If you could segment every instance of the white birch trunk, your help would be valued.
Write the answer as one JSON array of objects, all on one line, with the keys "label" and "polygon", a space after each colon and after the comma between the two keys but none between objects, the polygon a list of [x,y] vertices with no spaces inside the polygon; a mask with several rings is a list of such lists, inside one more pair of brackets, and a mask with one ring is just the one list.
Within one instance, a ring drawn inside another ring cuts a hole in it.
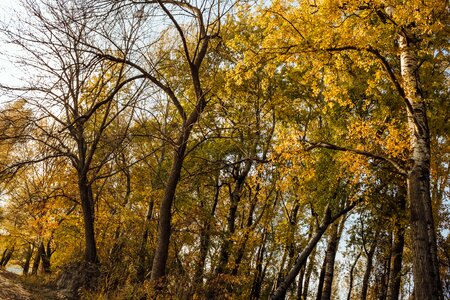
[{"label": "white birch trunk", "polygon": [[399,37],[401,72],[407,102],[409,135],[410,135],[410,150],[409,167],[407,176],[408,192],[408,197],[410,205],[411,238],[413,257],[413,264],[415,299],[428,300],[438,300],[443,299],[440,284],[438,268],[436,237],[434,225],[430,192],[430,136],[426,112],[426,105],[420,90],[417,59],[415,45],[408,36],[406,29]]}]

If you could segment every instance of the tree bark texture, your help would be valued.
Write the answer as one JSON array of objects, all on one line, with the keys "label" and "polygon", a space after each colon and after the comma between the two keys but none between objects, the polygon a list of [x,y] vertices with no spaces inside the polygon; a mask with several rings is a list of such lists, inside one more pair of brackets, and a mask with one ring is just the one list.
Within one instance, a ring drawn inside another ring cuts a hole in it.
[{"label": "tree bark texture", "polygon": [[329,244],[327,248],[326,258],[325,256],[326,262],[325,273],[321,300],[330,300],[332,293],[332,286],[334,274],[335,259],[339,244],[341,235],[344,227],[345,219],[344,215],[338,225],[336,222],[332,226],[332,230],[330,235]]},{"label": "tree bark texture", "polygon": [[[390,271],[388,285],[387,300],[398,300],[400,295],[401,281],[401,275],[403,255],[403,251],[405,242],[404,238],[405,230],[401,222],[397,219],[394,225],[392,243],[391,248],[390,267]],[[400,212],[406,208],[406,200],[402,194],[399,205]]]},{"label": "tree bark texture", "polygon": [[23,267],[23,275],[28,275],[30,266],[31,259],[33,254],[34,246],[31,244],[29,244],[26,252],[25,261]]},{"label": "tree bark texture", "polygon": [[93,203],[91,187],[88,181],[87,175],[83,174],[79,174],[78,184],[83,215],[85,236],[85,259],[87,262],[96,264],[99,262],[97,252],[95,236],[94,225],[94,207]]},{"label": "tree bark texture", "polygon": [[378,242],[379,231],[377,231],[377,232],[374,239],[371,244],[369,251],[366,252],[366,259],[367,259],[365,272],[363,278],[361,293],[361,300],[365,300],[367,299],[367,295],[369,284],[370,276],[372,272],[373,263],[373,259]]},{"label": "tree bark texture", "polygon": [[427,115],[426,103],[421,93],[418,72],[419,67],[415,47],[415,38],[409,30],[404,30],[399,36],[400,60],[401,74],[403,81],[407,106],[410,146],[409,168],[407,173],[408,199],[410,203],[410,216],[413,266],[415,295],[416,299],[427,300],[437,300],[443,299],[440,283],[436,240],[430,192],[430,136]]},{"label": "tree bark texture", "polygon": [[359,252],[359,253],[355,259],[355,260],[352,265],[349,274],[349,285],[347,297],[347,300],[351,300],[354,278],[354,270],[361,255],[361,252]]}]

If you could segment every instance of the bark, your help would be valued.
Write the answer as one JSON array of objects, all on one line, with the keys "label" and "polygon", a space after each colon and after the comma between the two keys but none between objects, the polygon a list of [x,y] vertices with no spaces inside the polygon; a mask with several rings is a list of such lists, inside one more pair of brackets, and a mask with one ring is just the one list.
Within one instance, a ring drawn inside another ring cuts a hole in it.
[{"label": "bark", "polygon": [[334,274],[334,270],[336,254],[338,249],[340,238],[344,227],[345,221],[345,217],[342,217],[341,222],[338,224],[336,223],[332,225],[332,230],[326,255],[326,265],[324,277],[323,287],[321,300],[330,300],[332,292],[332,285]]},{"label": "bark", "polygon": [[261,292],[261,287],[263,280],[264,276],[263,269],[263,263],[267,238],[267,228],[264,228],[263,238],[262,239],[262,243],[258,250],[256,260],[256,265],[253,283],[252,286],[251,294],[250,295],[250,299],[259,299]]},{"label": "bark", "polygon": [[[50,269],[51,267],[49,253],[46,252],[45,247],[43,241],[42,241],[39,246],[38,251],[41,255],[42,266],[43,268],[44,273],[50,273],[51,271]],[[50,250],[52,249],[47,249]]]},{"label": "bark", "polygon": [[87,175],[79,173],[78,185],[80,194],[80,197],[83,215],[85,238],[85,260],[90,263],[96,264],[99,262],[97,252],[95,236],[94,225],[94,209],[92,193],[91,187],[88,180]]},{"label": "bark", "polygon": [[355,260],[351,267],[349,274],[349,288],[347,296],[347,300],[351,300],[352,291],[353,287],[354,276],[353,273],[359,259],[361,255],[361,252],[360,252],[355,259]]},{"label": "bark", "polygon": [[1,264],[0,265],[1,267],[5,267],[8,263],[11,258],[14,251],[14,247],[13,247],[10,249],[7,248],[4,252],[2,256]]},{"label": "bark", "polygon": [[398,300],[400,295],[401,279],[402,260],[403,256],[404,240],[404,230],[401,224],[397,223],[394,232],[391,251],[390,270],[388,287],[387,300]]},{"label": "bark", "polygon": [[298,277],[297,291],[296,296],[298,300],[301,300],[303,289],[303,283],[305,275],[306,269],[306,264],[305,264],[300,271],[299,278]]},{"label": "bark", "polygon": [[[158,284],[162,284],[162,282],[158,282],[165,276],[166,268],[166,264],[168,256],[171,231],[171,219],[172,215],[171,211],[172,205],[175,195],[176,188],[178,184],[184,159],[184,156],[186,148],[187,138],[183,136],[180,140],[180,147],[175,151],[172,165],[168,181],[165,188],[164,196],[160,204],[158,232],[158,239],[155,251],[155,255],[153,259],[151,275],[151,280]],[[190,130],[187,135],[189,137]]]},{"label": "bark", "polygon": [[3,252],[2,257],[0,261],[0,267],[3,267],[4,266],[3,263],[9,250],[8,249],[7,247]]},{"label": "bark", "polygon": [[33,262],[32,271],[32,275],[37,275],[38,271],[42,256],[42,252],[44,248],[39,246],[41,245],[41,241],[38,247],[38,250],[36,254],[35,258]]},{"label": "bark", "polygon": [[406,29],[399,35],[400,61],[401,73],[403,81],[408,115],[408,123],[410,135],[410,146],[409,169],[407,173],[408,197],[410,204],[410,214],[412,254],[415,294],[416,299],[427,300],[443,299],[439,275],[439,268],[437,254],[436,236],[433,217],[430,193],[430,137],[425,100],[420,89],[418,71],[419,67],[415,47],[416,40],[410,30]]},{"label": "bark", "polygon": [[305,277],[303,285],[303,291],[301,297],[302,300],[306,300],[308,298],[309,288],[309,284],[313,270],[314,270],[315,262],[316,249],[314,249],[309,258],[308,257],[309,263],[306,269]]},{"label": "bark", "polygon": [[29,244],[26,252],[25,261],[23,267],[23,275],[27,275],[29,272],[30,264],[32,256],[34,250],[34,246],[31,244]]},{"label": "bark", "polygon": [[370,276],[372,271],[373,263],[373,259],[378,242],[379,230],[375,235],[374,241],[372,241],[369,251],[366,251],[367,260],[366,267],[363,279],[361,293],[361,300],[366,300],[369,284]]},{"label": "bark", "polygon": [[316,300],[321,300],[322,296],[322,292],[324,284],[325,274],[327,263],[327,257],[329,249],[329,247],[328,245],[326,252],[320,271],[317,288]]},{"label": "bark", "polygon": [[165,275],[168,255],[171,230],[171,219],[172,215],[171,210],[175,195],[175,192],[180,178],[182,166],[184,161],[187,145],[191,134],[192,128],[197,122],[206,107],[207,102],[203,91],[199,72],[202,62],[206,55],[211,37],[207,32],[201,11],[196,7],[192,6],[188,6],[187,10],[191,10],[199,26],[199,34],[197,42],[198,51],[192,60],[190,57],[190,51],[187,46],[187,42],[184,33],[172,14],[165,6],[163,1],[157,1],[164,12],[172,21],[177,29],[180,38],[183,44],[185,58],[189,66],[191,81],[195,94],[196,105],[191,112],[188,117],[179,100],[171,89],[156,79],[152,76],[147,76],[151,81],[159,86],[168,96],[176,107],[180,115],[183,120],[183,124],[176,142],[172,165],[169,176],[160,205],[157,243],[152,265],[151,281],[160,286],[162,280]]}]

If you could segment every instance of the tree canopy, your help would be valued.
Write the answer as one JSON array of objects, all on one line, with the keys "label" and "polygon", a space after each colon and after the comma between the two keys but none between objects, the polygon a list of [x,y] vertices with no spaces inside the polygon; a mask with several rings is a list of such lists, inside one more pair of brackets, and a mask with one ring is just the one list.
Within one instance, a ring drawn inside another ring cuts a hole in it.
[{"label": "tree canopy", "polygon": [[269,1],[99,0],[25,0],[1,22],[0,40],[9,46],[0,56],[14,65],[21,78],[11,82],[0,82],[0,241],[1,267],[18,264],[26,277],[48,278],[72,297],[120,299],[395,299],[442,300],[450,297],[450,207],[449,72],[450,10],[448,1],[273,0]]}]

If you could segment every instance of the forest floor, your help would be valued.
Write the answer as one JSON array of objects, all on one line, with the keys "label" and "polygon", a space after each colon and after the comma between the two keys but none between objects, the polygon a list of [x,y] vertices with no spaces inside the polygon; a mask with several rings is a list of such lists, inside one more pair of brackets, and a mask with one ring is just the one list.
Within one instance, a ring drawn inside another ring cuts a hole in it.
[{"label": "forest floor", "polygon": [[46,300],[69,299],[61,293],[50,287],[37,282],[28,281],[24,280],[20,276],[4,270],[0,270],[0,300]]}]

